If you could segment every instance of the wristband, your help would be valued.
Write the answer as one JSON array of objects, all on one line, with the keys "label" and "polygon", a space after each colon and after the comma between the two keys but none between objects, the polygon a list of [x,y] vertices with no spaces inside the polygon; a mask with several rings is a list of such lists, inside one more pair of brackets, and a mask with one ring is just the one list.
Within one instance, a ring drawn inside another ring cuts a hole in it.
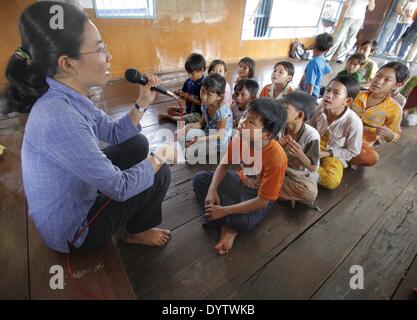
[{"label": "wristband", "polygon": [[147,108],[139,106],[136,102],[134,106],[135,106],[135,107],[139,112],[144,113],[146,112]]},{"label": "wristband", "polygon": [[157,161],[159,165],[162,165],[166,162],[162,160],[164,159],[162,159],[153,152],[151,152],[150,155],[154,157]]}]

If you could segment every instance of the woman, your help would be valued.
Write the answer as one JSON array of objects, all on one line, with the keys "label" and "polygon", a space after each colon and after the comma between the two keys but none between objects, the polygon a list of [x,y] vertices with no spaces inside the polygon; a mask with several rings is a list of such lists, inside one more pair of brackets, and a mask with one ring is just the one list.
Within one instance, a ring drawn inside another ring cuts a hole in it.
[{"label": "woman", "polygon": [[[10,111],[30,112],[26,126],[22,148],[22,171],[25,192],[29,207],[29,213],[44,242],[51,248],[61,252],[69,252],[73,246],[79,251],[88,252],[105,243],[124,224],[128,232],[122,238],[125,242],[155,246],[165,245],[170,238],[170,231],[154,228],[161,223],[161,206],[170,182],[170,170],[164,163],[173,160],[174,147],[164,146],[148,157],[148,141],[140,132],[140,121],[156,94],[149,89],[160,81],[156,76],[147,74],[150,83],[141,90],[135,106],[129,113],[116,122],[100,110],[86,96],[92,86],[104,86],[108,80],[111,57],[96,27],[83,12],[71,5],[50,1],[34,3],[23,12],[20,19],[21,46],[10,59],[6,73],[9,83],[7,94]],[[64,14],[64,29],[51,29],[50,24],[50,8],[55,5],[62,6]],[[111,145],[102,151],[99,147],[99,139]]]}]

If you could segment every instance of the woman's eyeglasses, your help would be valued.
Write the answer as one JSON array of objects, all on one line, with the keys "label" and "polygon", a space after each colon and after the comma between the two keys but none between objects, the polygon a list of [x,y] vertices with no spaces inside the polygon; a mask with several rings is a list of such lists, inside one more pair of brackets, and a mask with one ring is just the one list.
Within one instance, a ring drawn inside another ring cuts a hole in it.
[{"label": "woman's eyeglasses", "polygon": [[98,49],[94,51],[82,53],[80,53],[80,55],[84,55],[88,54],[99,53],[109,54],[108,47],[107,45],[103,43],[103,45]]}]

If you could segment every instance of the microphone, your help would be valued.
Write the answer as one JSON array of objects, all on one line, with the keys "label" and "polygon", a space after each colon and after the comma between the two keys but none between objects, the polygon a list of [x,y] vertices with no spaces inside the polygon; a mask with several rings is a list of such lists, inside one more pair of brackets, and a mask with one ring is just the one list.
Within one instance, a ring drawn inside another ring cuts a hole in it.
[{"label": "microphone", "polygon": [[[148,79],[136,69],[130,68],[132,69],[127,69],[125,73],[125,77],[128,82],[135,83],[142,85],[146,85],[148,83]],[[176,95],[172,92],[164,88],[157,86],[153,87],[151,87],[151,89],[160,93],[166,95],[173,97],[177,99]]]}]

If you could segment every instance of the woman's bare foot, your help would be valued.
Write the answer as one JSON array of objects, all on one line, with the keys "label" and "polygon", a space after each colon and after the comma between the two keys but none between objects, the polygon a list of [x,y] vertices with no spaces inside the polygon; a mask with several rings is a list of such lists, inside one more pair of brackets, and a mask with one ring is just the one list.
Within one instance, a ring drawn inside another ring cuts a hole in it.
[{"label": "woman's bare foot", "polygon": [[220,235],[220,239],[216,246],[215,245],[215,249],[219,255],[223,255],[228,253],[232,248],[233,246],[234,240],[238,233],[235,231],[225,226],[222,226],[221,229]]},{"label": "woman's bare foot", "polygon": [[123,236],[121,238],[122,241],[128,244],[138,244],[150,246],[158,246],[158,247],[166,245],[170,238],[171,234],[169,230],[167,230],[156,228],[151,228],[140,233],[131,235],[127,233]]}]

